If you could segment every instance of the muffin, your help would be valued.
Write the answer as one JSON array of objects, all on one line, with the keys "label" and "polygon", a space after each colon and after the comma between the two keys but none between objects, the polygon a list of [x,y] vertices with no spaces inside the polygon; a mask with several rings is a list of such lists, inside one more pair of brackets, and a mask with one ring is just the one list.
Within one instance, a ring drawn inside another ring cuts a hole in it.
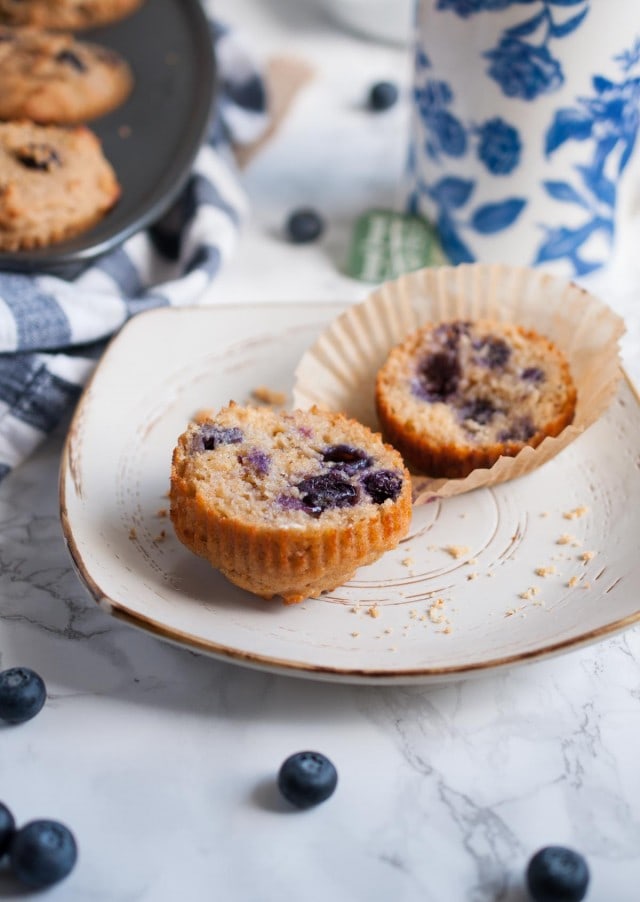
[{"label": "muffin", "polygon": [[384,438],[401,452],[406,461],[420,472],[433,477],[461,478],[477,468],[489,468],[502,456],[514,456],[527,445],[536,447],[548,436],[556,436],[574,419],[576,392],[568,364],[560,350],[549,340],[530,329],[504,322],[455,320],[424,326],[392,350],[376,378],[375,403]]},{"label": "muffin", "polygon": [[122,57],[112,49],[77,40],[71,34],[44,32],[34,28],[13,28],[0,26],[0,67],[3,89],[0,95],[0,119],[26,119],[41,123],[75,124],[103,115],[121,104],[131,91],[133,80],[131,69]]},{"label": "muffin", "polygon": [[84,125],[72,127],[34,124],[28,121],[0,123],[0,250],[10,252],[49,245],[85,231],[102,219],[120,197],[121,189],[114,170],[103,154],[100,142],[96,135]]},{"label": "muffin", "polygon": [[48,29],[74,30],[99,27],[112,23],[133,13],[144,0],[0,0],[0,22],[9,25],[31,25]]},{"label": "muffin", "polygon": [[314,408],[308,411],[277,412],[271,409],[244,407],[233,404],[189,426],[179,438],[173,454],[171,477],[171,517],[177,536],[190,550],[205,558],[232,582],[263,598],[281,597],[290,604],[332,589],[350,579],[358,567],[374,562],[387,550],[393,548],[407,532],[411,516],[410,477],[398,452],[383,443],[380,437],[355,420]]}]

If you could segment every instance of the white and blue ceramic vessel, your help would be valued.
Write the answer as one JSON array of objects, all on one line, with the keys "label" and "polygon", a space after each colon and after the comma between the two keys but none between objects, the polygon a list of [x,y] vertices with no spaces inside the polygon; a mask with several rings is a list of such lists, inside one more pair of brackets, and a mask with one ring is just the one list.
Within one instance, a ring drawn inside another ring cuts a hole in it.
[{"label": "white and blue ceramic vessel", "polygon": [[453,263],[477,261],[536,265],[579,277],[609,262],[629,187],[640,118],[640,3],[636,0],[420,0],[418,5],[412,138],[409,164],[411,181],[410,207],[437,224],[445,252]]}]

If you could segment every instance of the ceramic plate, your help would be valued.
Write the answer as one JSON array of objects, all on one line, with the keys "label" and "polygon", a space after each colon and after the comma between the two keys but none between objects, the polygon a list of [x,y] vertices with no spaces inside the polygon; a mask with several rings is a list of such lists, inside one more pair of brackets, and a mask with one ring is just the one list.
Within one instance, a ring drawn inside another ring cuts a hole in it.
[{"label": "ceramic plate", "polygon": [[134,318],[109,347],[77,408],[63,455],[60,486],[62,528],[78,573],[100,606],[112,615],[162,638],[229,661],[292,675],[347,682],[416,683],[463,677],[565,651],[627,627],[639,620],[640,557],[636,551],[640,524],[640,402],[626,379],[606,416],[546,465],[518,480],[425,505],[416,510],[409,537],[375,564],[359,570],[352,582],[316,600],[293,606],[261,600],[237,588],[179,544],[165,515],[171,454],[176,437],[198,409],[248,400],[258,385],[290,393],[296,363],[339,309],[333,305],[280,305],[154,310]]},{"label": "ceramic plate", "polygon": [[81,38],[115,49],[130,63],[134,74],[134,88],[126,102],[107,115],[88,123],[101,140],[105,154],[112,164],[122,187],[122,195],[116,206],[93,229],[48,247],[8,254],[0,252],[0,270],[45,271],[71,276],[84,264],[118,245],[135,232],[157,220],[168,207],[186,180],[194,158],[206,134],[214,98],[215,72],[211,33],[199,0],[146,0],[137,12],[113,25],[81,33]]}]

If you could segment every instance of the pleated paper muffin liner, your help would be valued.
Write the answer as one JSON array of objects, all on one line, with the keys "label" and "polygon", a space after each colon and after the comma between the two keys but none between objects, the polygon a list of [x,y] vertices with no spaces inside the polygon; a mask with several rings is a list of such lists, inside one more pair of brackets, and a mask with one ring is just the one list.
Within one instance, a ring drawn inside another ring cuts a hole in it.
[{"label": "pleated paper muffin liner", "polygon": [[414,504],[504,482],[529,473],[555,456],[601,417],[615,396],[622,373],[618,345],[625,324],[610,308],[583,288],[539,270],[501,265],[466,264],[455,267],[435,267],[422,269],[385,284],[331,322],[310,349],[302,357],[296,369],[293,396],[294,406],[305,409],[315,405],[348,414],[376,431],[381,431],[375,408],[375,380],[391,349],[424,324],[458,320],[490,320],[513,323],[534,330],[549,339],[565,354],[577,392],[574,421],[555,437],[546,437],[536,449],[526,445],[515,457],[501,456],[493,466],[475,470],[461,479],[432,478],[412,471]]}]

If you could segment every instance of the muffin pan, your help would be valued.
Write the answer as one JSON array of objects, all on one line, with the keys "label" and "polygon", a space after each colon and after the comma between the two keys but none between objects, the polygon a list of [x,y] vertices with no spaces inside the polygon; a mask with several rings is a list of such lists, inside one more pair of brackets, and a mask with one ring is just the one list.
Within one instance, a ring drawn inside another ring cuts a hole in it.
[{"label": "muffin pan", "polygon": [[122,187],[122,195],[116,206],[93,228],[66,241],[34,250],[0,254],[0,270],[53,273],[70,276],[97,257],[115,248],[134,233],[161,218],[184,185],[197,152],[207,134],[215,96],[216,72],[212,37],[209,24],[198,0],[146,0],[137,12],[113,25],[82,33],[82,39],[110,47],[119,52],[131,65],[135,80],[133,91],[125,103],[108,115],[89,123],[102,142],[105,154],[113,166]]}]

